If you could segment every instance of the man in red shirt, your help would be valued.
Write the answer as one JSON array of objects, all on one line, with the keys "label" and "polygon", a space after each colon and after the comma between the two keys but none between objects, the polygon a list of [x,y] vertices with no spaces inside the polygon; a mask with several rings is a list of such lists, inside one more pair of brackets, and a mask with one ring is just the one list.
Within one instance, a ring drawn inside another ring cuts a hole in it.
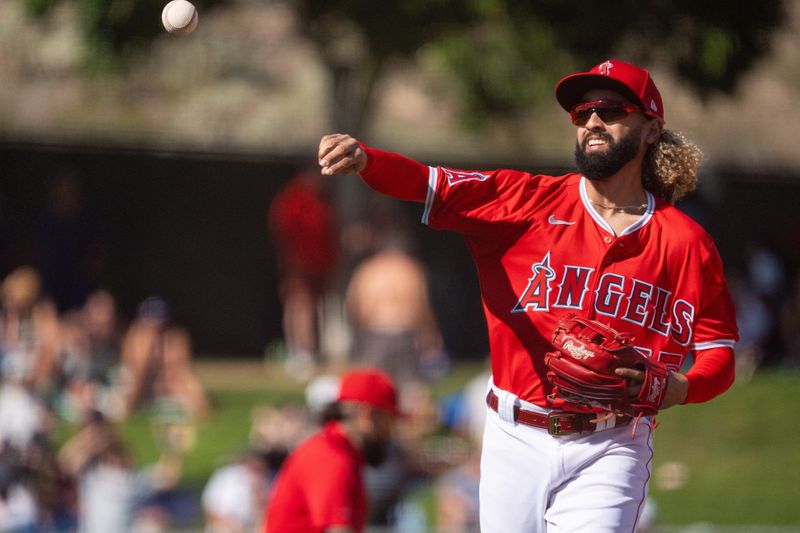
[{"label": "man in red shirt", "polygon": [[[641,513],[652,465],[652,419],[627,428],[631,417],[573,412],[549,399],[553,390],[544,362],[557,324],[568,314],[578,314],[632,335],[637,349],[671,370],[661,409],[685,403],[705,402],[725,391],[734,380],[734,345],[738,337],[733,304],[726,285],[721,259],[708,233],[671,204],[695,188],[701,152],[681,135],[666,129],[661,95],[648,71],[627,63],[610,59],[589,70],[564,77],[556,87],[556,98],[576,127],[575,161],[580,173],[551,176],[509,170],[465,171],[421,164],[402,156],[367,147],[345,134],[323,136],[318,153],[323,175],[344,175],[356,172],[375,190],[398,198],[424,203],[423,223],[463,234],[477,268],[490,342],[492,372],[481,460],[480,514],[481,532],[585,531],[600,532],[634,531]],[[629,379],[628,393],[637,395],[645,375],[636,369],[618,369],[616,373]],[[679,371],[690,358],[693,365],[684,373]]]},{"label": "man in red shirt", "polygon": [[287,459],[279,473],[268,504],[265,519],[264,533],[360,532],[365,528],[368,506],[362,474],[362,465],[378,466],[386,460],[394,418],[398,413],[396,389],[390,378],[378,369],[360,369],[348,373],[342,378],[334,416],[322,429],[299,446]]},{"label": "man in red shirt", "polygon": [[317,173],[301,172],[289,181],[270,203],[268,218],[268,228],[273,240],[279,264],[280,285],[279,293],[283,306],[282,324],[287,350],[287,369],[292,376],[305,380],[310,376],[319,360],[319,348],[317,307],[334,273],[339,256],[337,215],[329,197],[325,182]]}]

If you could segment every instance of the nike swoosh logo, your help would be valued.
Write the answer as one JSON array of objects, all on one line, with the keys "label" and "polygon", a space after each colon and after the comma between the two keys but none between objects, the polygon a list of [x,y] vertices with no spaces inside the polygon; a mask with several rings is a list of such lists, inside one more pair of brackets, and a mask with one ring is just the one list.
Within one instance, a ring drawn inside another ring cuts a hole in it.
[{"label": "nike swoosh logo", "polygon": [[548,222],[553,225],[573,225],[576,223],[573,221],[569,221],[556,219],[553,215],[550,215],[549,219],[548,217]]}]

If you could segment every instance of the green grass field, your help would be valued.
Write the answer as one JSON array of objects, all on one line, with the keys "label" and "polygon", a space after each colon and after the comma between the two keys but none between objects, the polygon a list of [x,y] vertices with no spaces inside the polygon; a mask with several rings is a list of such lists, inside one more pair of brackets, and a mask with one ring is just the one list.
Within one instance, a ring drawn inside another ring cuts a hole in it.
[{"label": "green grass field", "polygon": [[758,374],[747,384],[737,384],[727,393],[707,404],[683,406],[666,411],[657,418],[660,425],[655,434],[655,471],[668,462],[682,462],[688,469],[685,485],[673,490],[659,489],[659,475],[654,476],[651,493],[659,508],[660,522],[682,524],[702,521],[717,524],[752,524],[797,525],[800,531],[800,506],[797,501],[800,472],[800,419],[795,412],[799,406],[800,375],[763,372]]},{"label": "green grass field", "polygon": [[[800,505],[797,500],[800,471],[800,419],[795,412],[799,404],[800,373],[761,372],[746,384],[737,384],[727,393],[708,404],[677,407],[659,414],[655,440],[654,476],[651,483],[651,495],[658,506],[657,524],[672,526],[669,531],[723,531],[716,526],[785,526],[780,531],[800,530]],[[195,487],[201,487],[213,469],[246,448],[251,409],[258,405],[273,405],[303,399],[301,386],[287,379],[280,370],[252,361],[201,361],[197,367],[201,380],[206,384],[214,406],[212,417],[198,425],[196,445],[185,461],[185,482]],[[154,462],[158,452],[157,440],[149,419],[143,414],[134,417],[120,429],[139,465]],[[435,393],[440,396],[456,391],[480,368],[476,363],[457,366],[452,374],[435,386]],[[691,524],[715,524],[712,529],[687,528]],[[735,531],[756,531],[745,527]]]}]

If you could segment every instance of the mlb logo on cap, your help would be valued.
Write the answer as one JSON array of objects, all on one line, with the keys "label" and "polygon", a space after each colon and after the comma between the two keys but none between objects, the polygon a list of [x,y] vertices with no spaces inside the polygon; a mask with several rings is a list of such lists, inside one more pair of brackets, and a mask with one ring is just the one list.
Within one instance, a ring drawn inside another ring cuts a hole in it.
[{"label": "mlb logo on cap", "polygon": [[611,68],[613,68],[613,63],[609,62],[611,61],[605,61],[607,62],[601,64],[597,66],[599,73],[604,76],[609,76]]},{"label": "mlb logo on cap", "polygon": [[569,112],[576,104],[581,103],[585,92],[596,89],[607,89],[616,91],[633,103],[640,105],[646,115],[664,120],[664,111],[661,96],[648,71],[626,62],[615,60],[608,60],[597,65],[587,72],[573,74],[562,79],[556,86],[556,97],[561,106]]}]

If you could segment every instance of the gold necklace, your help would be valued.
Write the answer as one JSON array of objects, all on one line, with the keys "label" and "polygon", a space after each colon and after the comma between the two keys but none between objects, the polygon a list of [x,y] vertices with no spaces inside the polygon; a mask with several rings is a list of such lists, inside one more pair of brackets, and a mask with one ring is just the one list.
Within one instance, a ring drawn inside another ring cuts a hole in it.
[{"label": "gold necklace", "polygon": [[595,201],[590,199],[591,203],[598,207],[608,210],[616,212],[621,212],[637,210],[642,210],[647,208],[648,204],[646,203],[639,205],[617,206],[609,206]]}]

